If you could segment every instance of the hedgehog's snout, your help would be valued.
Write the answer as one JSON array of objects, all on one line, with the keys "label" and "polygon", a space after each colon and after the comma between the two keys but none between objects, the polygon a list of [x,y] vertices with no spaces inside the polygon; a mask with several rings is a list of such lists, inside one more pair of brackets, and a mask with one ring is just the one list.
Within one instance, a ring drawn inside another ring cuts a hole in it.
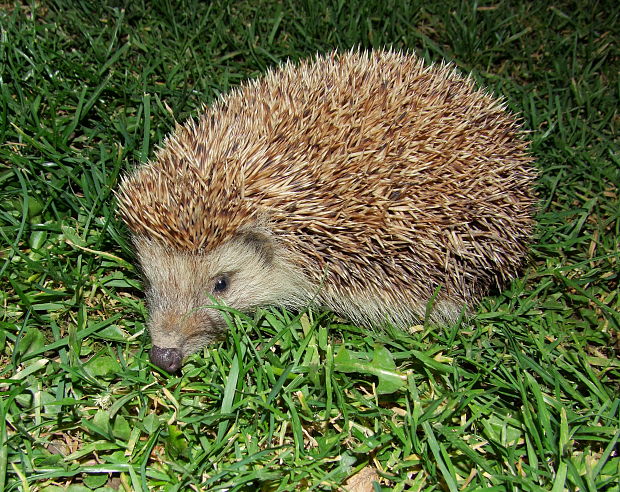
[{"label": "hedgehog's snout", "polygon": [[174,373],[180,369],[182,360],[182,353],[180,349],[176,348],[164,348],[156,346],[153,346],[150,352],[150,359],[152,363],[170,373]]}]

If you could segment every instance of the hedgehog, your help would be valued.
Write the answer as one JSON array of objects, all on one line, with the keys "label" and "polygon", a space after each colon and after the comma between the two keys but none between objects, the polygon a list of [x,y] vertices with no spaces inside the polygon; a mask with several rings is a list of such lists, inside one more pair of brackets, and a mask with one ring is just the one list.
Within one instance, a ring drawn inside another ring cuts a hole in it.
[{"label": "hedgehog", "polygon": [[432,322],[448,323],[521,272],[533,226],[535,170],[520,119],[507,110],[505,101],[476,86],[471,77],[462,75],[450,64],[428,64],[415,54],[392,50],[358,50],[334,52],[296,63],[288,62],[222,96],[167,137],[153,159],[123,177],[117,195],[120,214],[129,229],[145,282],[152,364],[172,373],[178,370],[186,356],[224,335],[227,324],[222,304],[246,313],[263,306],[280,306],[298,311],[309,307],[330,310],[358,325],[408,327],[430,316]]}]

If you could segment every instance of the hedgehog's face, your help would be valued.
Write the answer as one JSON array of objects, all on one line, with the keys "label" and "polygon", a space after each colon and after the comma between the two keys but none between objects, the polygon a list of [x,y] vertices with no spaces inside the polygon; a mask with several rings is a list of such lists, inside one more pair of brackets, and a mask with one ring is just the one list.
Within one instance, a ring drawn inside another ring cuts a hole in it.
[{"label": "hedgehog's face", "polygon": [[150,314],[149,329],[153,344],[151,359],[154,364],[170,372],[178,370],[184,357],[222,336],[226,325],[225,314],[221,309],[213,308],[214,300],[240,311],[248,311],[260,305],[284,303],[289,296],[291,271],[284,259],[285,255],[278,255],[272,238],[263,233],[246,231],[207,254],[190,253],[171,250],[154,241],[136,237],[135,242],[140,261],[147,283],[147,298]]}]

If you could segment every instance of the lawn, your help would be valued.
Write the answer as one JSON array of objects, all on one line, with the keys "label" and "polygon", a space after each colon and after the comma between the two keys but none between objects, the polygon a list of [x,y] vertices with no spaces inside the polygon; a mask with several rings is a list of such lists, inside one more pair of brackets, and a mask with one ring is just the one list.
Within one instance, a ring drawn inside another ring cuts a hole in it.
[{"label": "lawn", "polygon": [[[89,2],[59,1],[2,3],[0,12],[0,491],[350,490],[527,491],[618,491],[620,487],[620,189],[620,31],[620,9],[614,1],[571,2],[350,0]],[[289,58],[296,60],[329,50],[358,46],[414,50],[429,62],[449,61],[506,100],[509,109],[523,116],[539,171],[537,227],[528,267],[505,290],[485,299],[472,316],[450,326],[418,325],[407,332],[356,327],[330,313],[265,309],[251,315],[231,314],[229,337],[189,358],[179,375],[168,375],[149,364],[142,286],[126,231],[116,215],[114,191],[124,171],[152,156],[155,147],[178,122],[198,113],[202,104]]]}]

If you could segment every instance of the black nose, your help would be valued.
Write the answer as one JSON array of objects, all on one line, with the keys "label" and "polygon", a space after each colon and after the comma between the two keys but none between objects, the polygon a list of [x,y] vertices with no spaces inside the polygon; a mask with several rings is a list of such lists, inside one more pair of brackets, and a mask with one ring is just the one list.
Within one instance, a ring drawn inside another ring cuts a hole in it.
[{"label": "black nose", "polygon": [[153,364],[171,373],[175,372],[181,367],[182,355],[180,350],[176,348],[164,348],[153,346],[150,352],[150,359]]}]

